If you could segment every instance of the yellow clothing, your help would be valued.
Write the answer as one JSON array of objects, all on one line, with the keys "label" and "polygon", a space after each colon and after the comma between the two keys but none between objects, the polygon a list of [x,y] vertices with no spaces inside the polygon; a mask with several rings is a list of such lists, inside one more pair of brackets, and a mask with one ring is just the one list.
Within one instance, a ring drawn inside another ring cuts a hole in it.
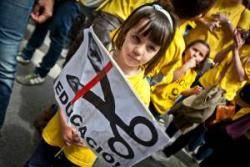
[{"label": "yellow clothing", "polygon": [[132,88],[136,95],[138,95],[139,99],[141,99],[141,100],[143,103],[144,104],[148,107],[149,107],[150,99],[150,87],[149,83],[145,77],[144,76],[144,71],[141,72],[137,75],[127,77],[131,86],[132,86]]},{"label": "yellow clothing", "polygon": [[[171,83],[173,79],[173,73],[176,69],[180,67],[182,63],[182,54],[185,49],[185,42],[183,36],[185,29],[187,24],[183,24],[182,26],[176,28],[175,36],[167,49],[165,55],[162,56],[157,65],[149,74],[149,76],[154,78],[156,76],[161,75],[164,77],[162,81],[159,82],[163,83],[162,82],[166,84]],[[151,88],[156,90],[157,84]]]},{"label": "yellow clothing", "polygon": [[158,113],[163,114],[167,112],[174,104],[176,100],[181,93],[187,89],[191,87],[192,83],[194,82],[197,75],[197,73],[193,70],[188,70],[181,78],[170,84],[160,84],[154,92],[154,94],[151,94],[151,99],[153,103],[154,106],[158,112]]},{"label": "yellow clothing", "polygon": [[[200,79],[200,83],[205,87],[210,87],[218,84],[221,88],[226,91],[224,95],[227,100],[231,101],[235,97],[238,90],[244,86],[247,81],[245,81],[241,82],[236,76],[238,76],[233,64],[232,59],[233,54],[230,52],[224,59],[222,62],[210,70],[205,73]],[[248,78],[248,81],[250,78],[250,58],[249,60],[250,52],[250,45],[245,45],[240,51],[240,57],[243,67]],[[221,75],[226,67],[228,69],[227,70],[224,76],[221,76]],[[218,82],[220,79],[219,83]]]},{"label": "yellow clothing", "polygon": [[120,19],[124,20],[131,14],[133,10],[147,3],[150,3],[156,1],[154,0],[110,0],[110,2],[108,3],[100,9],[103,12],[105,12],[120,18]]},{"label": "yellow clothing", "polygon": [[250,108],[248,107],[244,107],[246,108],[241,108],[233,117],[233,118],[231,119],[236,120],[247,114],[250,114]]},{"label": "yellow clothing", "polygon": [[[221,26],[223,27],[217,29],[211,33],[208,28],[204,25],[200,23],[197,23],[197,25],[195,29],[191,30],[189,35],[187,36],[186,41],[188,43],[198,39],[204,40],[209,44],[211,49],[210,58],[214,59],[215,55],[222,49],[232,44],[233,40],[232,36],[230,35],[231,33],[228,28],[225,27],[227,26]],[[245,9],[244,5],[240,4],[239,4],[232,6],[227,6],[228,0],[217,0],[217,1],[213,7],[209,10],[205,17],[205,18],[209,19],[208,20],[212,18],[211,16],[214,14],[220,13],[226,16],[230,20],[233,27],[236,28],[238,24],[241,17],[241,15],[244,11]]]},{"label": "yellow clothing", "polygon": [[174,71],[182,65],[182,54],[185,49],[185,42],[183,36],[186,26],[189,23],[185,24],[181,25],[183,26],[177,27],[174,38],[171,43],[166,52],[164,56],[162,56],[162,57],[157,65],[149,75],[149,76],[153,78],[158,76],[163,77],[161,81],[153,86],[151,86],[151,100],[156,107],[159,113],[163,113],[166,112],[166,107],[159,107],[158,103],[160,103],[166,99],[167,98],[162,98],[170,91],[167,89],[167,85],[171,83],[173,79],[173,75]]},{"label": "yellow clothing", "polygon": [[[80,147],[76,145],[72,145],[64,148],[64,153],[67,159],[71,161],[73,163],[79,166],[85,167],[89,167],[93,166],[94,162],[95,162],[96,158],[95,154],[87,147]],[[43,131],[42,136],[45,141],[50,145],[55,146],[62,147],[65,145],[61,136],[59,114],[60,111],[56,113],[56,114],[49,122],[48,124]],[[144,77],[144,70],[137,75],[129,77],[128,78],[129,83],[131,84],[132,88],[139,97],[145,104],[145,105],[149,106],[150,96],[150,88],[149,84]]]},{"label": "yellow clothing", "polygon": [[245,30],[249,31],[250,29],[250,19],[249,21],[250,17],[250,10],[246,9],[242,14],[239,22],[237,27],[239,27]]}]

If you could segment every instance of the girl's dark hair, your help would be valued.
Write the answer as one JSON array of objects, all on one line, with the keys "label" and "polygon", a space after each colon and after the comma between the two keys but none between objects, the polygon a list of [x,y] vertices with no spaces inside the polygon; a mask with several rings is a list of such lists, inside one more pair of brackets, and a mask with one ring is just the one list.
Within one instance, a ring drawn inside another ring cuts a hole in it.
[{"label": "girl's dark hair", "polygon": [[217,0],[171,0],[172,5],[174,9],[175,15],[176,13],[178,17],[182,19],[188,19],[193,18],[200,15],[200,14],[204,14],[213,6],[216,1]]},{"label": "girl's dark hair", "polygon": [[197,66],[195,70],[201,70],[203,68],[205,61],[206,63],[207,58],[209,58],[210,52],[210,47],[208,43],[207,43],[203,40],[197,40],[193,41],[187,45],[182,55],[184,56],[185,52],[193,45],[198,44],[196,43],[200,43],[204,45],[208,48],[208,52],[205,56],[204,60]]},{"label": "girl's dark hair", "polygon": [[112,42],[113,42],[113,46],[115,50],[120,50],[125,40],[125,38],[129,30],[134,27],[138,24],[140,20],[145,19],[149,20],[137,33],[143,36],[148,36],[151,41],[157,45],[161,46],[160,49],[156,55],[153,59],[149,61],[145,67],[145,74],[147,75],[156,65],[164,54],[169,45],[173,38],[174,37],[176,25],[174,17],[169,11],[172,21],[172,26],[166,15],[162,12],[156,9],[153,5],[157,3],[150,3],[142,6],[133,11],[131,15],[126,19],[120,27],[119,29],[114,36]]}]

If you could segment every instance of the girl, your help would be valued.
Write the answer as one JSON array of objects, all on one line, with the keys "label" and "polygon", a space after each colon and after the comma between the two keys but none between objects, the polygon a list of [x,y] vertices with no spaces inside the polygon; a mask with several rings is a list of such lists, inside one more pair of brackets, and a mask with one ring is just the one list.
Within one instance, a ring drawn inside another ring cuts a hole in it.
[{"label": "girl", "polygon": [[[160,85],[169,91],[166,91],[166,93],[162,94],[157,93],[157,97],[156,94],[151,94],[152,101],[155,108],[159,114],[163,114],[167,112],[174,104],[179,95],[181,94],[185,96],[188,96],[195,93],[199,93],[199,92],[201,88],[197,86],[190,88],[195,79],[197,75],[196,69],[197,70],[200,65],[201,67],[205,59],[209,56],[210,50],[209,45],[204,42],[205,41],[198,40],[189,44],[186,48],[183,53],[183,62],[181,67],[174,72],[174,82],[167,85]],[[161,96],[159,99],[159,95]]]},{"label": "girl", "polygon": [[[114,47],[113,56],[116,61],[129,81],[134,90],[146,105],[149,105],[150,93],[149,85],[144,77],[144,73],[146,73],[157,64],[158,60],[167,48],[173,36],[175,29],[175,22],[172,18],[171,14],[160,6],[156,4],[150,4],[140,7],[131,14],[118,31],[113,41]],[[88,148],[83,143],[73,127],[67,125],[63,113],[59,111],[50,121],[42,133],[43,140],[34,153],[31,158],[26,164],[26,166],[38,165],[49,166],[86,166],[84,167],[93,166],[96,158],[95,154]],[[63,153],[57,156],[54,155],[63,147],[64,147]]]}]

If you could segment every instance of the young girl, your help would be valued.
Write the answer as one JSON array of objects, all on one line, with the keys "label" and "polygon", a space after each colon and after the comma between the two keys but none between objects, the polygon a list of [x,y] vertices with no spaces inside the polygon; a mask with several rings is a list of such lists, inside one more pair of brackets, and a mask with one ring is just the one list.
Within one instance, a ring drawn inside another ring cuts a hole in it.
[{"label": "young girl", "polygon": [[[151,94],[151,97],[153,104],[155,108],[159,114],[163,114],[167,112],[174,104],[179,95],[189,96],[190,95],[195,93],[199,93],[199,92],[201,88],[197,86],[190,88],[192,84],[195,80],[197,74],[196,70],[198,66],[201,66],[208,55],[209,55],[210,51],[209,45],[204,42],[205,41],[198,40],[189,44],[186,48],[183,53],[183,62],[181,67],[174,72],[174,82],[167,85],[160,85],[169,91],[167,91],[163,94]],[[160,99],[159,95],[161,95]]]},{"label": "young girl", "polygon": [[[175,23],[171,16],[171,14],[158,5],[154,4],[149,4],[139,8],[133,12],[120,28],[115,37],[113,42],[114,44],[114,50],[112,53],[115,60],[122,70],[125,75],[128,79],[136,94],[141,98],[145,105],[149,105],[150,93],[149,85],[144,77],[144,73],[146,73],[157,64],[158,60],[167,48],[173,36],[175,29]],[[40,144],[31,158],[26,164],[26,166],[38,165],[47,166],[83,166],[85,167],[92,166],[96,158],[95,154],[85,145],[78,135],[74,127],[67,124],[62,112],[59,111],[50,121],[44,130],[42,135],[43,139],[42,143]],[[62,154],[55,156],[62,147],[64,148]]]}]

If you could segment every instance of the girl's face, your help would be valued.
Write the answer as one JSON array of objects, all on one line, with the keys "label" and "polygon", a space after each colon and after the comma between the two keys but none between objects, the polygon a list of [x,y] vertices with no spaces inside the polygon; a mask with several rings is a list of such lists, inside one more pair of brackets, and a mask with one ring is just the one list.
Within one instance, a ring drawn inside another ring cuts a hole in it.
[{"label": "girl's face", "polygon": [[139,31],[148,21],[147,19],[143,19],[139,21],[137,25],[136,25],[128,31],[125,37],[125,39],[120,51],[119,51],[117,56],[118,56],[121,61],[122,59],[122,63],[121,67],[125,67],[127,69],[139,69],[139,67],[144,65],[148,63],[158,52],[160,50],[160,46],[156,44],[149,40],[148,36],[145,36],[141,35]]},{"label": "girl's face", "polygon": [[209,53],[209,49],[205,44],[201,43],[195,43],[187,49],[184,54],[184,61],[186,62],[192,58],[194,58],[196,62],[196,65],[198,65],[205,59],[207,54]]}]

